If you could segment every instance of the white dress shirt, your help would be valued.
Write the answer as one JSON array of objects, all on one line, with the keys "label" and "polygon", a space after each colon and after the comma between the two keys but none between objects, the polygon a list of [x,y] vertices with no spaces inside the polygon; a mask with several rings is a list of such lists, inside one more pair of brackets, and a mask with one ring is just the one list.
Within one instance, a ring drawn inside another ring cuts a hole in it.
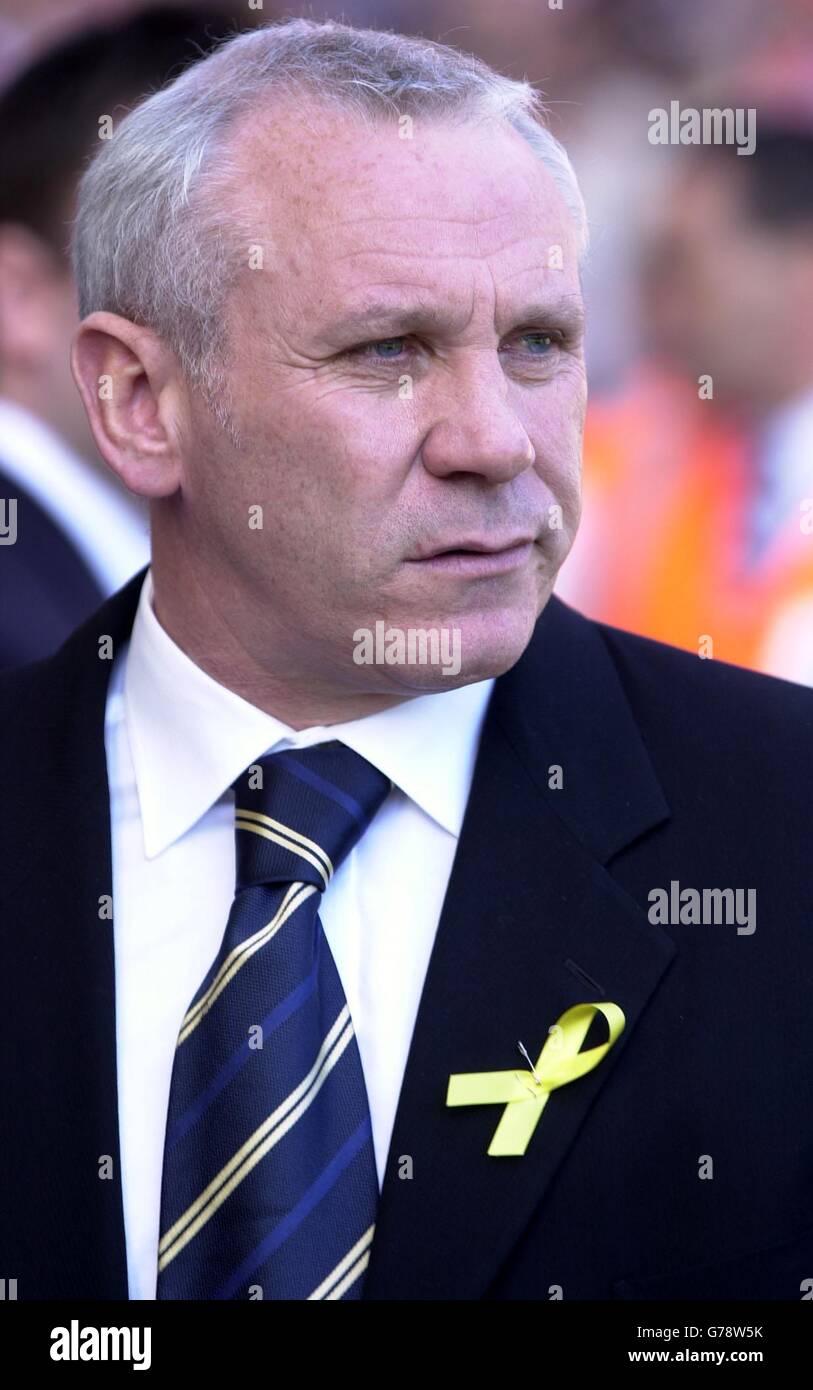
[{"label": "white dress shirt", "polygon": [[[809,550],[813,543],[810,536],[801,532],[801,505],[804,499],[813,498],[813,388],[807,388],[773,413],[758,433],[754,447],[759,491],[753,517],[752,546],[753,563],[782,565],[784,559],[792,563],[794,551]],[[756,659],[758,669],[799,683],[813,685],[813,587],[809,584],[775,606]]]},{"label": "white dress shirt", "polygon": [[91,571],[105,597],[116,591],[150,560],[148,511],[143,503],[104,474],[101,463],[97,469],[77,455],[59,435],[35,415],[10,400],[0,399],[0,470],[23,488],[67,537]]},{"label": "white dress shirt", "polygon": [[771,413],[756,433],[754,448],[757,488],[752,520],[753,547],[756,557],[760,556],[765,547],[791,521],[798,528],[801,499],[813,496],[813,387],[802,392]]},{"label": "white dress shirt", "polygon": [[154,616],[151,572],[147,573],[129,643],[118,653],[111,673],[105,731],[111,806],[119,1117],[124,1213],[130,1299],[155,1298],[164,1135],[175,1046],[183,1015],[220,947],[234,893],[235,856],[232,781],[266,752],[339,738],[383,772],[395,784],[367,831],[340,867],[321,901],[320,916],[352,1014],[369,1100],[377,1173],[381,1184],[415,1018],[467,802],[483,720],[494,680],[418,697],[366,718],[297,732],[210,678],[173,642]]}]

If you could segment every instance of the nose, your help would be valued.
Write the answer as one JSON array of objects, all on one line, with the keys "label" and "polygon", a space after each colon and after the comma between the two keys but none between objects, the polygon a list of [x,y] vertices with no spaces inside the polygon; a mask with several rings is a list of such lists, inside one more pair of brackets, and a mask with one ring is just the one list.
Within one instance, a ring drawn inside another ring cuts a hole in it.
[{"label": "nose", "polygon": [[449,374],[443,388],[442,400],[437,403],[434,422],[425,437],[421,452],[424,468],[434,476],[441,478],[457,474],[479,475],[495,484],[508,482],[533,465],[536,457],[532,441],[508,398],[510,388],[498,359]]}]

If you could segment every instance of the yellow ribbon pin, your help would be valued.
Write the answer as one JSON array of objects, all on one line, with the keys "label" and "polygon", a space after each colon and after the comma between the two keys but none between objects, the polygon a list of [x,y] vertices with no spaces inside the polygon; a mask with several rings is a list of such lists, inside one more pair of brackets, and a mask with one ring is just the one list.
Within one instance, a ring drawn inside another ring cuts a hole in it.
[{"label": "yellow ribbon pin", "polygon": [[[487,1151],[490,1156],[515,1156],[524,1154],[551,1091],[591,1071],[604,1057],[625,1028],[625,1017],[620,1007],[611,1002],[578,1004],[565,1011],[551,1029],[534,1068],[530,1071],[502,1071],[450,1074],[446,1102],[447,1106],[507,1103]],[[608,1042],[582,1053],[578,1051],[597,1012],[604,1014],[609,1030]]]}]

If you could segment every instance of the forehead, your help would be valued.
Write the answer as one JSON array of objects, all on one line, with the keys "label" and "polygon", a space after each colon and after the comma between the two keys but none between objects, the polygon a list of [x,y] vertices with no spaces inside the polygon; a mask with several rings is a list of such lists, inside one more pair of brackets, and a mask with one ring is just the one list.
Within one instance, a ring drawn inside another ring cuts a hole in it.
[{"label": "forehead", "polygon": [[476,265],[487,266],[489,277],[506,289],[517,281],[521,292],[548,266],[552,247],[561,247],[561,269],[553,271],[557,290],[579,291],[576,227],[552,176],[528,144],[505,122],[442,123],[415,118],[411,125],[395,119],[369,124],[346,112],[311,108],[304,123],[295,109],[281,107],[251,132],[250,151],[238,144],[240,206],[249,206],[259,241],[266,235],[288,287],[301,299],[312,291],[343,297],[363,286],[407,282],[426,287],[449,284]]}]

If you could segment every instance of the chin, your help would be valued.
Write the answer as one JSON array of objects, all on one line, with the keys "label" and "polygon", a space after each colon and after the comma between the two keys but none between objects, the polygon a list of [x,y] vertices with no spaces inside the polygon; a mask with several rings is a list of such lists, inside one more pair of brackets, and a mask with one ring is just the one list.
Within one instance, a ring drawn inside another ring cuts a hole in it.
[{"label": "chin", "polygon": [[[497,611],[493,609],[449,618],[441,624],[413,617],[409,620],[391,621],[381,625],[382,652],[386,642],[393,660],[378,669],[386,671],[387,685],[412,694],[435,693],[498,676],[510,669],[521,657],[531,638],[540,609],[537,605],[516,605]],[[397,639],[403,644],[399,652],[395,646]]]},{"label": "chin", "polygon": [[468,683],[500,676],[513,667],[523,654],[532,636],[540,610],[535,607],[509,610],[500,614],[491,613],[464,620],[461,624],[461,650],[463,679]]}]

